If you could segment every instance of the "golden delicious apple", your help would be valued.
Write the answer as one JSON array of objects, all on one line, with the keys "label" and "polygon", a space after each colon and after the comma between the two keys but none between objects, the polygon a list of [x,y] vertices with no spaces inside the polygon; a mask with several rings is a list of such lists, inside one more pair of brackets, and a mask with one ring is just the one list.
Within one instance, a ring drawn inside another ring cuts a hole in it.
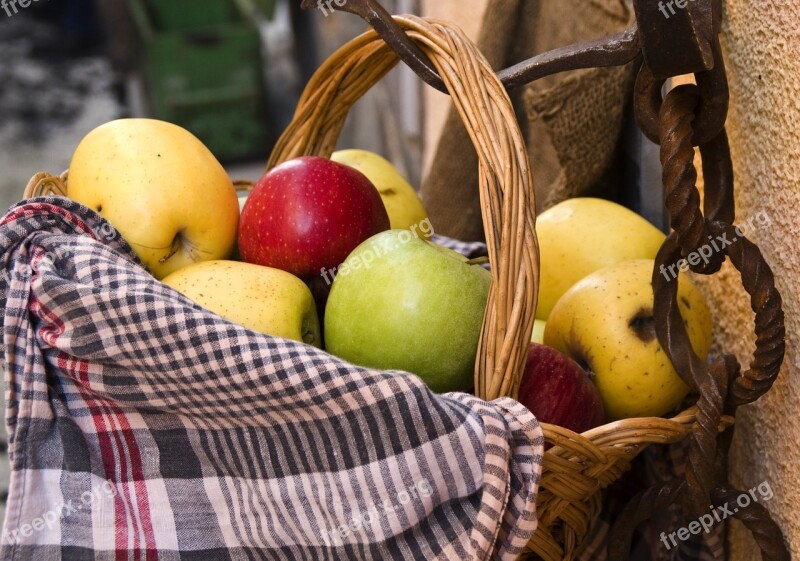
[{"label": "golden delicious apple", "polygon": [[390,220],[390,229],[411,229],[424,239],[430,239],[433,232],[425,209],[420,198],[414,189],[389,161],[379,155],[366,150],[354,149],[335,151],[330,158],[334,161],[355,168],[367,177],[378,189]]},{"label": "golden delicious apple", "polygon": [[603,267],[622,261],[641,258],[654,259],[665,238],[664,234],[640,216],[619,204],[596,198],[574,198],[561,202],[538,215],[536,228],[540,252],[540,281],[536,318],[547,320],[558,299],[574,284],[587,275]]},{"label": "golden delicious apple", "polygon": [[237,196],[231,180],[211,152],[193,135],[177,125],[152,119],[120,119],[105,124],[93,130],[81,141],[72,158],[68,177],[67,195],[74,200],[94,209],[108,220],[128,243],[156,278],[162,278],[180,268],[196,262],[230,257],[235,242],[239,212]]},{"label": "golden delicious apple", "polygon": [[[677,406],[690,390],[679,377],[656,337],[653,314],[654,296],[651,282],[654,260],[641,259],[618,263],[599,270],[580,280],[561,297],[550,315],[545,328],[544,343],[565,353],[593,374],[609,420],[635,417],[664,415]],[[705,360],[711,344],[711,317],[703,297],[685,273],[678,275],[678,306],[695,353]]]},{"label": "golden delicious apple", "polygon": [[320,327],[314,301],[309,289],[301,280],[289,273],[281,270],[242,262],[216,260],[192,264],[165,277],[162,282],[174,288],[198,304],[219,315],[250,329],[274,336],[292,339],[321,347]]}]

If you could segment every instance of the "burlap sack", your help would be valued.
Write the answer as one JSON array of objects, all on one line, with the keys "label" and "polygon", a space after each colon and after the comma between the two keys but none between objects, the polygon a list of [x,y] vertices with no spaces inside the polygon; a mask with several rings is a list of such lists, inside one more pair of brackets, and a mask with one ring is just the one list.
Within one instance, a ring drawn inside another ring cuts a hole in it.
[{"label": "burlap sack", "polygon": [[[619,142],[625,108],[629,102],[634,76],[633,65],[624,67],[587,69],[551,76],[510,92],[526,139],[534,173],[539,211],[567,198],[593,193],[603,193]],[[550,49],[619,32],[631,24],[635,16],[627,0],[490,0],[477,43],[495,68],[500,69]],[[466,240],[483,240],[477,184],[477,160],[465,130],[455,111],[451,109],[434,155],[434,159],[420,192],[438,233]]]}]

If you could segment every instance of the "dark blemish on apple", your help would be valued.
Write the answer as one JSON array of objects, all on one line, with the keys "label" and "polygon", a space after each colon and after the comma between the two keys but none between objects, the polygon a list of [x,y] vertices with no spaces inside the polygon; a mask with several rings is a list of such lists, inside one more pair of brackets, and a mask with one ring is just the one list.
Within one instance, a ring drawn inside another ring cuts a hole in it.
[{"label": "dark blemish on apple", "polygon": [[632,387],[628,385],[626,385],[626,387],[627,389],[632,391]]},{"label": "dark blemish on apple", "polygon": [[629,327],[633,330],[637,337],[644,342],[648,343],[656,339],[656,335],[654,323],[654,318],[652,314],[652,310],[641,309],[629,323]]},{"label": "dark blemish on apple", "polygon": [[687,309],[691,309],[691,305],[689,301],[686,297],[681,297],[681,302],[685,305]]},{"label": "dark blemish on apple", "polygon": [[101,212],[103,207],[101,206],[103,205],[98,205],[96,208],[97,212]]},{"label": "dark blemish on apple", "polygon": [[568,354],[587,374],[592,379],[596,376],[591,365],[590,361],[579,347],[573,344],[568,344]]}]

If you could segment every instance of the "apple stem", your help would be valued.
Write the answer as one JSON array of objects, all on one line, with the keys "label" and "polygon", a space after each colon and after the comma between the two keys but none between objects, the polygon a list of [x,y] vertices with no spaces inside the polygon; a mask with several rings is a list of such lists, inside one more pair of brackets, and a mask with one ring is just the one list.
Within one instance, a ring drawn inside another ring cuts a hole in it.
[{"label": "apple stem", "polygon": [[158,262],[159,264],[163,264],[173,256],[176,254],[180,246],[180,239],[179,241],[180,234],[175,236],[170,253],[165,256],[161,257]]},{"label": "apple stem", "polygon": [[489,257],[487,256],[483,256],[481,257],[474,258],[466,261],[466,264],[471,265],[481,265],[489,263]]}]

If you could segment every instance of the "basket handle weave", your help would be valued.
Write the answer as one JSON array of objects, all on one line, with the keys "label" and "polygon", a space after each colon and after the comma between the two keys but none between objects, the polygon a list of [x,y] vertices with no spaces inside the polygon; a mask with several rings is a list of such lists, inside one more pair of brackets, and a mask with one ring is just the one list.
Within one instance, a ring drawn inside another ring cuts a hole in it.
[{"label": "basket handle weave", "polygon": [[39,172],[32,177],[26,186],[23,192],[23,199],[26,199],[35,197],[52,195],[59,196],[67,196],[67,190],[66,185],[67,183],[68,171],[64,171],[60,176],[53,176],[45,172]]},{"label": "basket handle weave", "polygon": [[[479,184],[483,223],[492,271],[492,283],[482,329],[475,369],[475,391],[479,398],[489,400],[504,396],[516,396],[526,356],[536,308],[539,272],[539,257],[535,229],[533,180],[527,151],[508,94],[486,59],[461,30],[450,24],[411,16],[394,16],[395,20],[429,57],[443,80],[476,150],[479,162]],[[349,110],[353,104],[399,62],[394,52],[371,30],[347,43],[329,58],[311,78],[300,100],[292,121],[276,144],[268,163],[268,169],[291,158],[312,155],[329,157],[333,151]]]}]

